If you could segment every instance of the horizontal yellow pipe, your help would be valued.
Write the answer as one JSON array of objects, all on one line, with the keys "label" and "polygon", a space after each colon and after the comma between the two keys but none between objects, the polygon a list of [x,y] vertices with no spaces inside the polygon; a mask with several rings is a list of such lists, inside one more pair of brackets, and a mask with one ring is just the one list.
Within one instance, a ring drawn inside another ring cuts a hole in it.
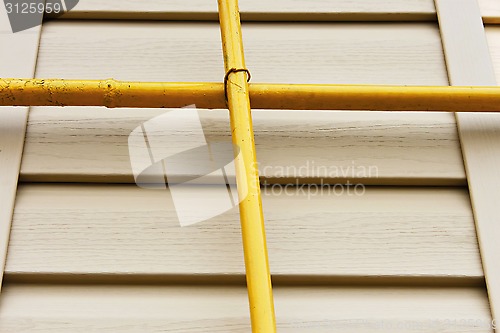
[{"label": "horizontal yellow pipe", "polygon": [[[345,85],[277,84],[249,84],[249,90],[252,109],[343,110],[423,111],[482,112],[500,112],[500,87],[418,86]],[[127,82],[112,80],[93,81],[89,80],[0,79],[0,106],[96,106],[119,107],[146,107],[150,108],[177,107],[194,104],[200,108],[226,108],[223,83],[172,83],[150,82]]]}]

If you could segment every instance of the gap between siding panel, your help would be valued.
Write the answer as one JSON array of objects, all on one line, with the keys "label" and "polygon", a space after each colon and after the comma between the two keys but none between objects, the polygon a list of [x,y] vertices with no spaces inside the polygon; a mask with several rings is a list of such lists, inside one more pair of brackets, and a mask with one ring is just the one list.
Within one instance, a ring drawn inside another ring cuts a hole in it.
[{"label": "gap between siding panel", "polygon": [[[250,12],[241,12],[241,18],[242,22],[298,22],[374,22],[433,22],[437,21],[437,17],[436,13],[365,13],[360,12],[348,13],[306,13],[302,12],[288,13]],[[204,12],[200,13],[188,12],[131,12],[85,11],[70,11],[70,12],[56,19],[75,20],[135,20],[158,21],[211,21],[218,22],[218,13],[214,12]],[[57,18],[47,15],[44,20],[52,20]],[[495,18],[489,18],[489,23],[497,22]]]},{"label": "gap between siding panel", "polygon": [[[246,285],[245,275],[241,274],[218,275],[214,274],[187,274],[183,275],[161,274],[72,274],[59,273],[55,274],[47,274],[5,273],[5,283],[70,284],[89,284],[140,285],[144,284],[151,285]],[[426,287],[485,287],[484,277],[468,276],[383,276],[379,275],[367,276],[337,276],[315,275],[272,275],[273,286],[386,286],[397,287],[402,286],[415,287],[419,286]]]},{"label": "gap between siding panel", "polygon": [[[278,184],[283,185],[289,184],[300,185],[305,184],[330,185],[343,184],[341,185],[353,184],[351,185],[361,184],[367,186],[409,186],[424,187],[428,186],[451,187],[467,187],[466,179],[460,178],[388,178],[382,177],[378,178],[356,179],[309,178],[276,178],[260,177],[261,186]],[[35,183],[94,184],[113,184],[134,185],[134,180],[132,176],[120,175],[112,175],[58,174],[31,174],[20,176],[20,183],[26,184]]]}]

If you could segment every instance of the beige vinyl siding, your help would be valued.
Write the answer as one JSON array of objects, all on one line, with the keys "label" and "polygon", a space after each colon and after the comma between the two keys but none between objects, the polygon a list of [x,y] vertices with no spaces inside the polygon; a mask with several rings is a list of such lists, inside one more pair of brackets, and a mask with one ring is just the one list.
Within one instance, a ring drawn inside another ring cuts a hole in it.
[{"label": "beige vinyl siding", "polygon": [[[271,185],[263,188],[263,201],[279,332],[416,332],[415,325],[423,332],[492,332],[490,310],[456,123],[453,113],[432,113],[253,110],[261,179],[269,184],[299,182],[361,183],[367,186],[363,195],[314,194],[312,188],[277,194]],[[250,332],[238,209],[187,228],[179,225],[170,192],[141,189],[133,183],[127,143],[129,133],[140,124],[168,110],[155,109],[110,109],[87,107],[33,107],[30,113],[10,240],[0,310],[0,331],[5,332],[109,332]],[[269,2],[241,0],[243,20],[302,20],[307,22],[244,22],[243,33],[247,62],[253,82],[427,85],[447,86],[449,82],[433,0],[335,1],[306,0]],[[109,79],[144,81],[223,81],[224,74],[219,27],[216,21],[216,2],[197,1],[127,0],[116,2],[84,0],[64,19],[44,22],[35,77],[44,78]],[[199,110],[208,142],[230,141],[227,110]],[[500,35],[496,26],[488,25],[486,30],[497,77],[500,77]],[[485,22],[499,22],[500,9],[495,0],[479,1]],[[341,175],[352,167],[376,168],[367,174]],[[314,161],[313,175],[296,171]],[[165,18],[199,20],[204,22],[152,21]],[[210,197],[209,186],[193,189]],[[323,165],[336,167],[337,175],[328,174]],[[358,22],[361,20],[393,20],[399,22]],[[136,20],[91,20],[129,18]],[[353,20],[357,22],[313,22]]]},{"label": "beige vinyl siding", "polygon": [[494,26],[490,25],[485,27],[485,31],[493,65],[497,82],[500,82],[500,26]]},{"label": "beige vinyl siding", "polygon": [[480,7],[481,14],[483,18],[484,23],[492,23],[496,24],[500,23],[500,2],[499,2],[495,0],[478,0],[478,3]]},{"label": "beige vinyl siding", "polygon": [[[367,1],[345,0],[330,1],[326,0],[275,0],[271,1],[259,0],[241,0],[240,5],[243,20],[327,20],[354,20],[358,21],[371,20],[436,20],[435,3],[431,0],[371,0]],[[217,20],[217,7],[216,2],[197,0],[177,0],[173,1],[155,0],[146,2],[139,0],[123,0],[117,3],[112,3],[101,0],[80,0],[75,9],[63,17],[70,18],[138,18],[161,19],[194,19]],[[483,18],[487,23],[500,23],[500,4],[495,0],[478,0]]]},{"label": "beige vinyl siding", "polygon": [[[259,11],[264,12],[274,11],[275,12],[292,12],[296,13],[305,12],[311,12],[322,13],[332,11],[341,13],[346,12],[383,13],[430,13],[434,12],[434,5],[432,0],[374,0],[361,2],[350,0],[340,0],[333,2],[325,0],[301,0],[295,1],[275,0],[268,2],[261,0],[242,0],[238,2],[242,13]],[[165,12],[169,11],[188,12],[211,12],[217,14],[217,3],[200,0],[191,0],[187,1],[177,0],[172,1],[158,0],[149,1],[147,4],[139,0],[125,0],[115,5],[105,1],[99,0],[80,0],[78,5],[75,7],[74,12],[92,12],[96,11],[115,12]]]},{"label": "beige vinyl siding", "polygon": [[[438,26],[433,23],[365,23],[359,24],[337,23],[245,23],[243,29],[247,67],[251,69],[253,83],[331,83],[354,84],[448,85],[448,83]],[[40,77],[92,79],[112,77],[119,80],[137,80],[178,82],[189,81],[222,81],[224,74],[219,25],[211,22],[196,22],[96,21],[50,21],[44,24],[36,76]]]},{"label": "beige vinyl siding", "polygon": [[[272,183],[288,178],[332,178],[327,181],[361,181],[367,184],[438,185],[465,185],[465,176],[454,119],[450,114],[373,113],[302,111],[255,111],[256,142],[262,174]],[[252,82],[441,85],[448,84],[438,27],[431,23],[316,24],[312,23],[247,23],[243,28],[248,67],[252,73]],[[93,79],[111,77],[122,80],[175,81],[220,81],[223,75],[219,28],[215,23],[127,22],[94,22],[54,21],[44,25],[36,77],[48,77]],[[164,112],[160,110],[81,108],[35,108],[31,114],[21,175],[21,179],[33,181],[85,181],[132,182],[126,137],[139,123]],[[230,140],[227,112],[220,111],[201,111],[208,141]],[[321,170],[307,174],[283,170],[286,165],[296,170],[309,164],[310,168]],[[311,165],[333,165],[336,169],[331,172]]]},{"label": "beige vinyl siding", "polygon": [[[464,185],[466,181],[454,117],[448,113],[399,113],[296,111],[271,111],[255,110],[253,116],[260,171],[262,182],[270,183],[318,181],[318,177],[329,183],[345,182],[369,184],[438,185]],[[38,107],[31,111],[20,179],[24,181],[77,181],[134,183],[127,143],[129,133],[141,123],[166,112],[159,109],[120,109],[108,110],[100,108],[72,107],[62,108]],[[228,114],[225,110],[200,110],[200,116],[208,143],[231,141]],[[190,139],[187,134],[182,140]]]},{"label": "beige vinyl siding", "polygon": [[[497,223],[498,215],[498,209],[500,177],[497,166],[500,161],[500,118],[498,114],[486,114],[457,113],[456,117],[467,176],[479,245],[491,309],[493,318],[500,318],[500,270],[498,266],[498,255],[500,248],[498,241],[500,234]],[[436,5],[438,12],[440,27],[451,85],[493,86],[497,85],[494,68],[478,6],[475,0],[437,0]]]},{"label": "beige vinyl siding", "polygon": [[[270,256],[271,271],[276,275],[346,277],[384,276],[401,277],[454,277],[458,279],[482,279],[482,271],[467,190],[452,188],[384,188],[368,187],[365,192],[340,192],[339,188],[322,194],[313,189],[288,189],[287,194],[268,187],[263,192],[263,202]],[[200,274],[215,275],[244,274],[240,229],[237,208],[197,225],[181,228],[168,191],[141,189],[133,185],[26,185],[19,188],[6,270],[6,274],[155,274],[178,275]],[[213,190],[204,185],[192,190],[210,197]],[[195,209],[205,209],[200,205]]]},{"label": "beige vinyl siding", "polygon": [[[0,312],[0,328],[4,333],[32,332],[35,327],[38,331],[55,333],[73,331],[98,332],[250,332],[246,288],[234,286],[146,286],[38,285],[8,284],[4,290]],[[321,333],[336,331],[351,333],[382,331],[391,333],[423,331],[432,332],[468,333],[473,332],[491,332],[488,302],[483,288],[439,288],[405,287],[396,288],[358,287],[275,287],[276,311],[279,332],[290,333],[306,332]]]},{"label": "beige vinyl siding", "polygon": [[[12,216],[15,204],[16,191],[19,175],[29,108],[25,107],[17,108],[7,106],[0,108],[0,289],[2,280],[9,240]],[[5,7],[0,5],[0,45],[2,45],[2,52],[0,52],[0,77],[20,77],[31,78],[34,74],[41,29],[40,25],[13,35],[9,22],[5,19],[7,15]]]}]

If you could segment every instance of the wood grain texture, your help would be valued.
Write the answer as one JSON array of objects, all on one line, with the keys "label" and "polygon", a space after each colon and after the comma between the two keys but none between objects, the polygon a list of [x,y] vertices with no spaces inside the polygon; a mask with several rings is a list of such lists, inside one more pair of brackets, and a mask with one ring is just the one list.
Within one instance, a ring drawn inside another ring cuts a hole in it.
[{"label": "wood grain texture", "polygon": [[500,184],[500,173],[498,169],[500,158],[500,116],[495,114],[484,114],[474,117],[468,114],[460,118],[459,125],[470,190],[482,260],[493,314],[494,318],[500,318],[500,269],[498,265],[500,253],[500,246],[498,242],[500,235],[498,213],[498,203],[500,199],[498,188]]},{"label": "wood grain texture", "polygon": [[[375,20],[385,21],[392,20],[435,20],[436,15],[433,0],[374,0],[366,1],[344,0],[331,1],[325,0],[275,0],[271,1],[259,0],[240,0],[240,9],[243,20],[256,20],[303,20],[307,21],[318,20],[332,21],[339,20],[354,20],[358,21]],[[134,19],[165,19],[218,20],[216,3],[199,0],[184,1],[180,0],[171,1],[155,0],[146,2],[138,0],[123,0],[117,3],[112,3],[101,0],[80,0],[79,4],[69,13],[63,17],[68,18],[96,18],[107,19],[111,18]],[[499,23],[500,15],[500,6],[496,0],[480,0],[481,12],[486,23]]]},{"label": "wood grain texture", "polygon": [[[266,111],[258,110],[253,113],[254,126],[260,173],[264,183],[305,181],[324,182],[361,182],[365,184],[446,185],[465,185],[465,176],[454,116],[443,113],[424,114],[414,113],[330,112],[314,111]],[[20,178],[24,181],[45,181],[79,182],[84,181],[134,183],[128,147],[128,137],[133,130],[142,123],[167,112],[159,109],[126,109],[108,110],[100,108],[33,108],[30,117]],[[199,110],[205,136],[208,143],[231,142],[228,114],[225,110]],[[180,128],[176,135],[178,140],[189,141],[196,145],[197,141],[190,133],[188,128],[184,131]],[[156,145],[169,147],[169,138],[162,133],[157,133]]]},{"label": "wood grain texture", "polygon": [[[477,0],[436,0],[436,5],[440,22],[440,29],[442,36],[448,74],[451,85],[462,86],[483,86],[496,85],[495,75],[481,18],[478,14]],[[458,113],[456,119],[460,122],[461,113]]]},{"label": "wood grain texture", "polygon": [[[2,297],[2,306],[0,310],[0,329],[6,333],[31,332],[35,329],[41,332],[166,332],[248,332],[250,328],[246,291],[244,287],[94,286],[71,286],[7,284]],[[491,332],[491,319],[484,289],[468,288],[373,288],[275,287],[274,291],[278,331],[289,333],[309,332],[324,333],[336,331],[349,333],[382,331],[391,332]]]},{"label": "wood grain texture", "polygon": [[[371,24],[319,23],[248,23],[243,25],[243,32],[247,66],[251,70],[253,83],[319,83],[421,85],[448,85],[447,76],[438,28],[432,23]],[[94,79],[111,77],[120,80],[139,80],[177,82],[182,81],[222,82],[224,75],[219,28],[217,23],[136,22],[118,22],[54,21],[44,25],[36,76],[40,78]]]},{"label": "wood grain texture", "polygon": [[[477,231],[493,317],[500,318],[500,267],[498,266],[500,249],[498,241],[500,237],[500,229],[498,225],[498,204],[500,197],[498,190],[500,183],[500,174],[498,167],[500,160],[500,117],[496,114],[487,114],[457,113],[457,123],[461,141]],[[450,83],[454,85],[489,86],[497,85],[495,75],[478,6],[475,0],[436,0],[446,58],[449,71]]]},{"label": "wood grain texture", "polygon": [[[428,115],[374,113],[344,114],[265,111],[255,114],[259,160],[266,177],[279,177],[277,167],[332,164],[338,168],[375,166],[378,172],[362,182],[376,184],[446,184],[463,184],[465,179],[454,121],[449,115],[436,114]],[[247,63],[252,72],[253,82],[415,84],[446,85],[447,81],[439,33],[434,24],[398,24],[396,30],[393,24],[283,24],[246,24],[244,28]],[[218,25],[210,23],[103,23],[60,21],[48,23],[44,26],[37,77],[89,78],[112,77],[119,79],[165,81],[220,81],[223,75]],[[50,181],[108,181],[131,182],[126,141],[131,130],[160,111],[144,110],[105,110],[97,108],[35,108],[30,123],[22,172],[23,180]],[[208,115],[207,136],[216,140],[228,139],[228,122],[222,110]],[[274,66],[275,61],[280,63],[279,71]]]},{"label": "wood grain texture", "polygon": [[[426,0],[381,0],[358,2],[351,0],[339,0],[334,2],[322,0],[307,1],[303,0],[295,1],[275,0],[270,2],[262,1],[241,0],[239,4],[243,20],[363,20],[367,19],[378,20],[430,20],[436,17],[432,1]],[[118,4],[113,4],[98,0],[81,0],[75,9],[63,17],[68,18],[109,18],[164,19],[218,20],[216,3],[198,0],[184,1],[180,0],[172,1],[157,0],[145,2],[134,0],[122,1]]]},{"label": "wood grain texture", "polygon": [[480,8],[480,12],[482,16],[483,20],[484,23],[491,24],[499,24],[500,22],[500,2],[496,0],[477,0]]},{"label": "wood grain texture", "polygon": [[485,26],[485,31],[490,52],[491,58],[493,65],[497,82],[500,82],[500,26],[494,26],[488,25],[490,26]]},{"label": "wood grain texture", "polygon": [[[2,281],[11,223],[18,180],[29,108],[0,107],[0,287]],[[4,52],[0,52],[0,77],[33,77],[40,35],[40,26],[13,34],[11,29],[4,6],[0,6],[0,43]]]},{"label": "wood grain texture", "polygon": [[[468,193],[464,190],[441,188],[367,188],[365,194],[357,195],[344,189],[343,195],[338,188],[315,193],[315,188],[288,189],[280,194],[278,187],[263,189],[263,202],[267,231],[271,270],[274,275],[326,276],[335,277],[347,276],[360,277],[375,276],[483,278]],[[22,185],[19,190],[7,263],[6,274],[14,275],[39,274],[100,274],[225,275],[240,275],[244,273],[238,212],[236,208],[208,221],[188,227],[180,227],[169,192],[143,189],[130,185]],[[193,187],[193,192],[208,198],[213,193],[210,187]],[[208,208],[209,203],[205,201],[196,205],[198,212]]]}]

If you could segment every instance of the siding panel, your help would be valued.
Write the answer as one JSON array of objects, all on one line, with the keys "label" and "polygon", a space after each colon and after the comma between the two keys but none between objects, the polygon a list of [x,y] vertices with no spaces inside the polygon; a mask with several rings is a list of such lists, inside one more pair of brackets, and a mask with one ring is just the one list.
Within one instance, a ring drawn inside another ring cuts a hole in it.
[{"label": "siding panel", "polygon": [[[268,111],[254,114],[258,154],[264,177],[276,178],[280,167],[292,166],[297,169],[308,163],[346,168],[352,166],[377,167],[377,173],[361,180],[366,184],[445,185],[466,184],[454,119],[451,115],[395,113],[348,113]],[[414,85],[448,85],[438,28],[433,24],[288,24],[252,24],[243,25],[248,67],[252,70],[252,82],[405,84]],[[50,77],[92,79],[111,77],[124,80],[207,81],[220,81],[224,75],[218,25],[210,23],[86,22],[58,21],[45,24],[36,77]],[[25,156],[22,168],[22,179],[40,181],[99,181],[132,182],[126,144],[128,133],[143,121],[164,111],[140,110],[105,110],[98,108],[35,108],[30,118]],[[229,139],[227,116],[223,111],[208,113],[207,137],[216,140]],[[282,174],[282,178],[295,178],[293,174]],[[332,181],[345,181],[345,176]]]},{"label": "siding panel", "polygon": [[[325,0],[275,0],[271,1],[259,0],[240,0],[240,8],[243,20],[362,20],[432,20],[436,18],[433,0],[374,0],[366,1],[344,0],[331,1]],[[162,0],[152,0],[145,2],[138,0],[123,0],[114,4],[101,0],[80,0],[78,6],[71,12],[64,17],[69,18],[139,18],[162,19],[217,19],[217,3],[200,0],[185,1],[181,0],[168,1]],[[487,23],[500,23],[500,4],[495,0],[478,0],[483,18]]]},{"label": "siding panel", "polygon": [[[250,332],[246,291],[243,287],[117,286],[78,286],[24,285],[8,284],[2,297],[2,306],[0,310],[0,329],[5,333],[32,332],[34,328],[40,331],[55,333],[73,331],[98,332]],[[380,331],[387,332],[413,332],[425,329],[430,332],[490,332],[491,319],[484,290],[472,288],[373,288],[275,287],[277,323],[280,332],[294,333],[305,332],[323,333],[338,331],[351,333]]]},{"label": "siding panel", "polygon": [[[28,117],[28,108],[0,107],[0,289],[2,280],[6,257],[15,198],[20,170],[21,160]],[[31,78],[34,74],[41,28],[40,26],[19,32],[13,33],[7,17],[6,8],[0,5],[0,44],[4,48],[0,55],[0,77],[18,77]]]},{"label": "siding panel", "polygon": [[[274,275],[344,276],[447,277],[482,279],[482,272],[469,199],[467,191],[460,189],[434,188],[366,188],[366,193],[337,189],[321,192],[314,188],[290,189],[281,193],[277,187],[264,189],[263,205],[266,222],[271,269]],[[216,275],[231,274],[241,275],[244,271],[239,220],[236,208],[208,221],[188,227],[180,227],[169,192],[142,189],[129,185],[23,185],[19,190],[6,269],[6,274],[152,274],[175,275],[200,274]],[[213,193],[209,187],[197,187],[192,190],[209,198]],[[193,203],[198,212],[208,208],[208,203]]]}]

